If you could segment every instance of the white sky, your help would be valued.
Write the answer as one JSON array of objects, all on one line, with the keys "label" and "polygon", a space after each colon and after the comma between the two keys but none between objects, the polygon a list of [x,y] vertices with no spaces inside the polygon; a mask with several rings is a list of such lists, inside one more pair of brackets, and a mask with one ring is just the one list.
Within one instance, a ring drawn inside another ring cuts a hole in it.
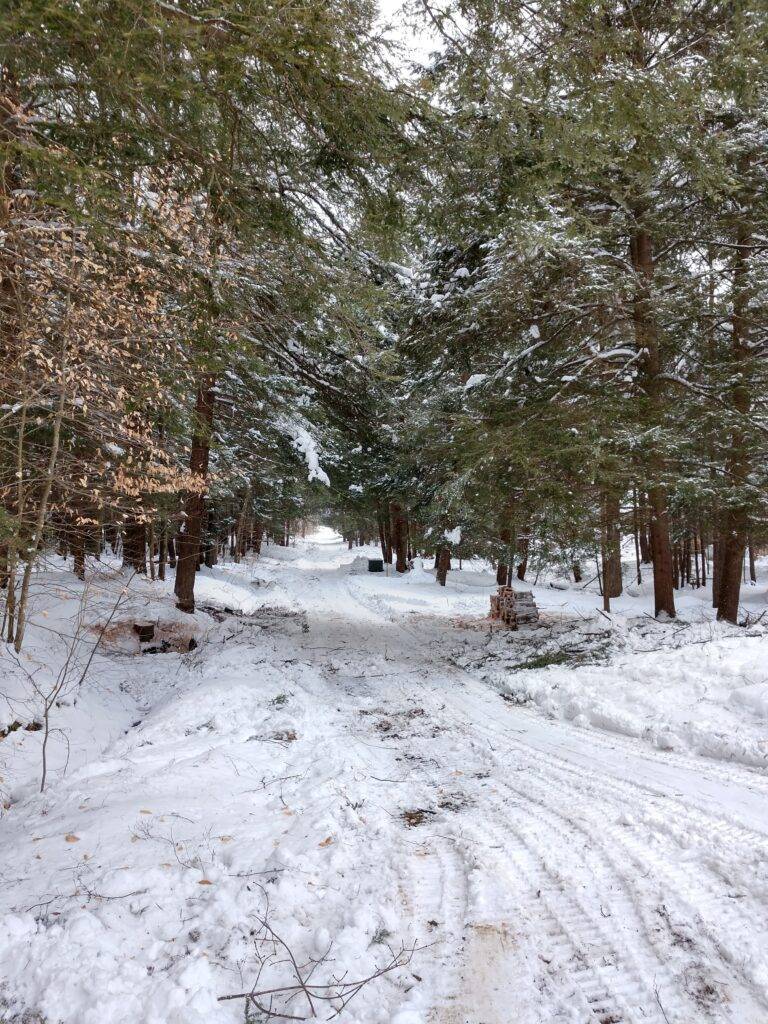
[{"label": "white sky", "polygon": [[404,65],[411,61],[426,62],[430,52],[440,48],[435,35],[425,24],[423,30],[415,31],[408,24],[408,20],[403,11],[403,0],[378,0],[378,4],[382,21],[391,25],[390,37],[403,47],[402,57]]}]

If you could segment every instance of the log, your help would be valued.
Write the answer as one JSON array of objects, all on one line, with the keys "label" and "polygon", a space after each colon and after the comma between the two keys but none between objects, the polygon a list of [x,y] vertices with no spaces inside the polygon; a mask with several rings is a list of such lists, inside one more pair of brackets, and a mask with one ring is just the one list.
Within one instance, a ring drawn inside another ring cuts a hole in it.
[{"label": "log", "polygon": [[497,594],[490,596],[490,618],[500,620],[511,629],[517,630],[520,625],[529,625],[538,621],[539,615],[532,592],[528,591],[515,591],[511,586],[499,586]]}]

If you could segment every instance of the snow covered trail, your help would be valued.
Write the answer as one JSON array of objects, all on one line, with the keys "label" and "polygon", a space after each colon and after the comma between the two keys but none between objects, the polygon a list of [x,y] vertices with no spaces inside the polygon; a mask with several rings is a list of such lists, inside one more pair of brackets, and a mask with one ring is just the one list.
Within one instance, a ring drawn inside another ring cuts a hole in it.
[{"label": "snow covered trail", "polygon": [[[505,704],[486,684],[444,662],[445,626],[431,619],[383,621],[378,603],[352,577],[336,579],[336,594],[331,598],[328,581],[317,576],[306,581],[302,597],[313,629],[334,645],[333,668],[343,680],[346,667],[357,678],[361,652],[383,654],[386,670],[375,680],[369,698],[397,730],[400,803],[427,810],[402,894],[426,942],[434,929],[442,932],[445,945],[433,983],[433,1021],[500,1024],[511,1019],[617,1022],[709,1020],[763,1022],[768,1020],[768,931],[765,912],[768,889],[768,777],[747,769],[654,750],[637,740],[580,730]],[[433,729],[408,733],[398,723],[413,714],[414,701]]]},{"label": "snow covered trail", "polygon": [[[501,692],[448,660],[457,601],[442,594],[426,603],[406,582],[348,575],[338,564],[351,559],[336,543],[312,544],[262,559],[254,571],[273,599],[252,604],[248,568],[231,566],[219,571],[229,603],[241,592],[250,617],[224,617],[194,653],[131,659],[131,688],[137,704],[136,724],[100,755],[40,796],[23,800],[2,820],[0,970],[9,1022],[37,1012],[46,1024],[232,1024],[243,1019],[243,1004],[217,997],[251,988],[260,969],[264,987],[292,980],[285,959],[256,956],[259,922],[266,918],[303,963],[333,950],[332,976],[364,977],[387,960],[387,947],[417,943],[412,963],[366,986],[337,1019],[351,1024],[766,1024],[768,1008],[768,776],[759,769],[657,750],[637,738],[578,728],[503,700]],[[466,644],[481,643],[482,632],[460,629]],[[294,999],[286,1012],[305,1017],[308,1008]],[[488,599],[466,598],[469,611]]]}]

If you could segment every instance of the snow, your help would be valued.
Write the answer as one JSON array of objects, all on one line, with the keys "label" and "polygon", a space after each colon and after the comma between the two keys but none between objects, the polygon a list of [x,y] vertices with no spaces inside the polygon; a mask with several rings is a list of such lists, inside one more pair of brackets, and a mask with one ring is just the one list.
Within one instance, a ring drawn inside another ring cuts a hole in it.
[{"label": "snow", "polygon": [[444,538],[451,544],[457,545],[461,543],[462,534],[461,527],[459,526],[444,532]]},{"label": "snow", "polygon": [[470,376],[464,385],[464,390],[467,391],[477,386],[482,383],[487,379],[488,375],[483,373],[475,374]]},{"label": "snow", "polygon": [[295,419],[285,419],[280,422],[281,429],[292,438],[295,449],[301,454],[305,461],[308,469],[308,482],[316,480],[330,488],[330,480],[327,474],[320,464],[318,447],[315,439],[304,425]]},{"label": "snow", "polygon": [[[227,1024],[244,1020],[244,1001],[221,996],[296,983],[283,940],[301,966],[316,961],[313,982],[365,978],[414,945],[413,959],[365,985],[337,1018],[342,1024],[593,1023],[652,1024],[763,1024],[768,1017],[768,829],[766,637],[759,626],[743,629],[715,624],[705,594],[680,594],[681,621],[662,625],[647,618],[648,584],[616,601],[607,619],[590,589],[532,586],[543,617],[541,628],[515,633],[492,627],[486,616],[495,578],[481,561],[453,569],[444,588],[420,559],[408,575],[349,574],[354,561],[378,556],[377,548],[348,548],[327,528],[290,548],[266,547],[260,560],[206,569],[197,580],[200,609],[190,617],[174,610],[171,581],[132,580],[81,687],[73,683],[53,714],[52,761],[47,791],[38,793],[41,732],[19,728],[0,740],[1,786],[6,805],[0,824],[0,1004],[3,1020],[71,1024]],[[89,564],[88,597],[62,561],[54,558],[36,578],[30,641],[18,665],[3,646],[3,715],[27,724],[39,713],[26,669],[43,691],[64,666],[68,647],[58,632],[96,635],[128,580],[110,561]],[[130,626],[136,621],[153,621],[166,653],[145,654]],[[746,592],[747,605],[755,610],[765,605],[764,565],[760,585]],[[295,996],[275,1008],[310,1018],[308,1004]]]}]

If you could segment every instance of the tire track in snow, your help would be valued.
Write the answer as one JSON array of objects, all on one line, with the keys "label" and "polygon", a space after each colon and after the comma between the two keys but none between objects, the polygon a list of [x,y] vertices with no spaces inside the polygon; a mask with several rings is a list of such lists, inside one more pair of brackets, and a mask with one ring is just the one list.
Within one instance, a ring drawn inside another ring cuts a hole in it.
[{"label": "tire track in snow", "polygon": [[[738,902],[725,903],[729,896],[724,890],[724,881],[699,862],[694,872],[674,868],[674,854],[680,852],[666,831],[660,835],[670,849],[669,856],[656,855],[648,843],[643,844],[624,827],[612,827],[603,815],[599,819],[589,808],[609,806],[618,811],[648,797],[643,788],[611,778],[607,781],[582,768],[553,757],[542,758],[540,753],[504,731],[485,722],[473,726],[500,743],[503,738],[507,744],[506,754],[512,751],[539,767],[541,774],[527,773],[518,787],[508,779],[498,783],[531,802],[536,793],[536,804],[541,813],[555,814],[551,822],[554,829],[561,822],[561,843],[573,853],[571,832],[579,834],[594,856],[610,862],[608,839],[634,867],[636,876],[646,877],[652,867],[654,879],[663,886],[664,899],[675,906],[679,919],[696,921],[698,937],[706,939],[727,978],[749,990],[755,1022],[768,1018],[768,995],[760,974],[766,970],[760,963],[756,950],[768,948],[768,934],[765,927],[765,906],[747,897],[743,911]],[[737,845],[757,858],[768,859],[768,845],[761,835],[687,808],[675,798],[667,799],[672,805],[663,816],[657,811],[655,817],[695,836],[703,845],[712,846],[711,832],[717,833],[720,845]],[[588,828],[558,809],[576,806],[591,823]],[[622,872],[622,885],[629,891],[636,887],[630,872]],[[745,935],[762,935],[751,943],[754,952],[745,949]],[[649,936],[654,930],[647,911],[645,929]],[[638,909],[644,902],[639,892],[634,901]]]},{"label": "tire track in snow", "polygon": [[[723,906],[728,878],[700,859],[687,866],[678,865],[684,833],[705,850],[719,849],[763,859],[768,851],[766,836],[701,803],[701,798],[685,799],[669,781],[678,768],[724,786],[734,785],[761,795],[767,782],[756,772],[683,755],[662,753],[639,740],[589,731],[587,742],[605,757],[618,748],[617,772],[602,776],[574,760],[521,738],[522,730],[505,721],[497,693],[459,667],[445,663],[444,650],[434,650],[435,633],[419,635],[378,606],[372,608],[345,579],[347,594],[366,612],[347,636],[358,644],[366,632],[375,649],[388,642],[399,655],[377,701],[392,695],[386,686],[396,682],[402,698],[404,675],[424,706],[467,738],[468,752],[486,743],[496,785],[505,790],[505,800],[478,791],[483,817],[463,817],[486,861],[471,871],[470,890],[496,879],[497,893],[516,894],[521,912],[527,913],[534,943],[542,925],[553,957],[541,976],[556,1003],[597,1024],[698,1024],[705,1020],[763,1024],[768,1006],[758,971],[740,951],[740,937],[757,927],[765,908],[757,899]],[[441,1024],[508,1024],[518,989],[491,983],[522,969],[520,950],[505,951],[509,913],[479,917],[471,897],[463,911],[443,907],[446,888],[466,892],[467,868],[444,838],[451,864],[448,870],[434,851],[424,858],[430,864],[413,870],[403,901],[415,919],[435,920],[450,942],[440,964],[448,970],[433,989],[445,993],[432,1018]],[[738,997],[738,1006],[700,1004],[682,983],[680,975],[703,966],[721,971]],[[670,964],[674,936],[666,933],[660,907],[690,925]],[[551,745],[577,737],[582,748],[586,738],[571,725],[537,719],[552,735]],[[621,778],[633,766],[620,763],[624,752],[649,766],[648,778]],[[632,823],[615,824],[628,807],[650,831],[644,841]],[[510,755],[533,769],[517,780],[506,775]],[[593,902],[598,893],[609,915]],[[557,850],[568,852],[559,865]],[[529,978],[538,965],[527,963]]]},{"label": "tire track in snow", "polygon": [[402,880],[402,895],[405,911],[411,918],[414,936],[420,947],[432,946],[436,957],[426,970],[422,970],[422,977],[431,975],[431,990],[440,991],[446,1000],[455,999],[459,980],[454,967],[460,959],[466,932],[467,910],[467,889],[466,866],[451,841],[433,837],[419,844],[404,860],[407,870]]}]

